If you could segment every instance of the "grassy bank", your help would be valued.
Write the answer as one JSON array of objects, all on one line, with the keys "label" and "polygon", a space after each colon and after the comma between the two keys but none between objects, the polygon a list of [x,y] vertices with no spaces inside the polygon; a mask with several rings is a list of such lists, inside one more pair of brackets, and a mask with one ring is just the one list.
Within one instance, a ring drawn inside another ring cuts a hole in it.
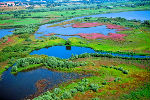
[{"label": "grassy bank", "polygon": [[[135,97],[129,95],[136,93],[135,92],[140,90],[135,90],[139,87],[142,87],[143,84],[147,84],[149,87],[149,78],[148,78],[150,74],[147,70],[142,68],[141,70],[140,66],[143,64],[138,63],[138,64],[135,62],[129,63],[126,61],[120,60],[120,62],[116,63],[116,60],[118,61],[119,60],[105,58],[89,58],[85,59],[78,59],[75,61],[83,61],[90,62],[85,66],[74,68],[71,71],[71,72],[84,73],[93,74],[93,76],[81,80],[81,79],[74,80],[71,82],[62,84],[57,88],[49,91],[51,92],[46,92],[42,94],[36,98],[33,99],[36,100],[44,98],[58,98],[70,100],[93,100],[93,98],[99,98],[95,100],[106,100],[110,99],[121,100],[126,98],[131,99],[136,98],[141,99],[143,98],[140,93],[135,95]],[[144,100],[148,99],[150,95],[146,92],[144,95]],[[124,70],[128,70],[128,73],[123,73],[122,71]],[[128,92],[132,91],[131,94]],[[147,64],[145,63],[147,67],[148,65]],[[68,71],[70,72],[70,69]],[[146,87],[145,90],[147,89]]]}]

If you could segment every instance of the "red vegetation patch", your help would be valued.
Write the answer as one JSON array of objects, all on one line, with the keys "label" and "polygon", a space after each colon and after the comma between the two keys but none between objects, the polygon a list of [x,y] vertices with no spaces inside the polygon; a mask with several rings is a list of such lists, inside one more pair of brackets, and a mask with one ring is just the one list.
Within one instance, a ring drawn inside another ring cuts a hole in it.
[{"label": "red vegetation patch", "polygon": [[51,36],[56,34],[54,33],[49,33],[47,34],[43,35],[45,36]]},{"label": "red vegetation patch", "polygon": [[4,43],[1,44],[6,44],[13,41],[13,39],[12,41],[9,37],[8,40]]},{"label": "red vegetation patch", "polygon": [[92,23],[77,23],[72,25],[73,28],[84,28],[93,27],[97,26],[104,25],[104,24],[96,22]]},{"label": "red vegetation patch", "polygon": [[107,27],[109,29],[118,29],[115,31],[122,31],[127,30],[125,28],[119,25],[108,24]]},{"label": "red vegetation patch", "polygon": [[109,33],[108,36],[102,34],[96,33],[88,33],[90,34],[82,33],[77,33],[79,34],[75,34],[73,35],[77,35],[87,39],[107,39],[118,40],[122,40],[120,41],[125,40],[122,38],[128,35],[123,34]]},{"label": "red vegetation patch", "polygon": [[128,30],[123,27],[123,26],[111,24],[106,24],[95,22],[93,23],[76,23],[71,26],[74,28],[86,28],[93,27],[97,26],[106,25],[108,29],[118,29],[115,31],[121,31]]},{"label": "red vegetation patch", "polygon": [[111,82],[115,80],[115,78],[111,78],[107,81],[105,82]]}]

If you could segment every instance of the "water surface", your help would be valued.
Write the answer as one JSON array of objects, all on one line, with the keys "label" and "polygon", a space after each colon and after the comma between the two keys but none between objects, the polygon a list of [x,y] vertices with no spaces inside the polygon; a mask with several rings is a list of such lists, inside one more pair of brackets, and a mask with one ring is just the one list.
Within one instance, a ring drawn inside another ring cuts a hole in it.
[{"label": "water surface", "polygon": [[20,72],[15,76],[11,74],[10,75],[11,68],[9,68],[8,71],[5,71],[2,76],[2,80],[0,80],[0,100],[19,100],[24,98],[30,95],[35,93],[37,89],[36,88],[35,83],[39,80],[45,79],[49,81],[51,83],[45,88],[52,88],[57,85],[63,82],[65,82],[70,81],[70,80],[79,78],[89,76],[87,75],[81,75],[74,73],[55,72],[47,70],[48,69],[43,69],[41,68],[37,69],[27,72]]},{"label": "water surface", "polygon": [[58,57],[63,59],[67,59],[71,57],[73,55],[71,54],[76,55],[77,55],[85,53],[94,53],[105,54],[109,54],[114,56],[125,57],[141,58],[150,58],[150,56],[133,55],[121,54],[115,53],[101,52],[92,50],[94,49],[84,47],[70,46],[72,47],[64,46],[52,46],[54,47],[44,48],[43,48],[39,50],[35,50],[30,53],[32,55],[36,54],[41,55],[43,55],[41,54],[51,56]]},{"label": "water surface", "polygon": [[12,31],[15,29],[0,29],[0,39],[5,36],[8,35],[10,35],[14,33]]},{"label": "water surface", "polygon": [[[106,35],[109,33],[116,33],[116,30],[114,29],[107,29],[105,25],[101,26],[94,27],[88,28],[72,28],[71,26],[67,27],[55,26],[57,27],[47,27],[49,26],[63,22],[70,21],[75,19],[79,19],[87,17],[106,17],[110,18],[121,17],[129,20],[134,19],[143,21],[146,20],[150,20],[150,11],[127,11],[129,12],[124,12],[112,13],[104,14],[90,15],[86,16],[78,17],[73,18],[59,22],[58,22],[51,24],[47,24],[40,26],[38,30],[35,34],[36,39],[37,38],[46,35],[44,34],[53,33],[61,34],[70,35],[80,33],[100,33]],[[61,36],[59,34],[59,37],[66,39],[70,38],[69,37]],[[38,33],[42,32],[41,33],[43,34],[36,34]]]}]

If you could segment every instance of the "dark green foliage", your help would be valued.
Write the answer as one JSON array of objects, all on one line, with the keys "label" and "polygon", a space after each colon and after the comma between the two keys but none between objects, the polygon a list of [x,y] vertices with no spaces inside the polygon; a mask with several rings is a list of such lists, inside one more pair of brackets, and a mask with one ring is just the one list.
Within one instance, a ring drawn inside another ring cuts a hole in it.
[{"label": "dark green foliage", "polygon": [[29,38],[28,38],[26,39],[24,40],[26,41],[33,41]]},{"label": "dark green foliage", "polygon": [[16,66],[19,67],[25,67],[32,64],[39,64],[43,62],[43,59],[41,58],[28,57],[26,58],[22,58],[17,60],[16,62]]},{"label": "dark green foliage", "polygon": [[115,78],[114,82],[116,82],[122,79],[120,78]]},{"label": "dark green foliage", "polygon": [[91,100],[100,100],[97,96],[96,98],[92,98]]},{"label": "dark green foliage", "polygon": [[126,70],[121,71],[125,74],[128,74],[128,71]]},{"label": "dark green foliage", "polygon": [[20,52],[27,51],[29,48],[26,46],[20,45],[22,44],[18,44],[13,46],[8,46],[3,49],[2,52]]},{"label": "dark green foliage", "polygon": [[120,99],[125,100],[149,100],[150,96],[150,91],[149,93],[150,87],[150,83],[145,83],[143,86],[133,91],[132,91],[128,94],[122,95],[124,96]]},{"label": "dark green foliage", "polygon": [[97,92],[99,87],[98,84],[90,84],[89,86],[91,91],[92,90],[95,92]]},{"label": "dark green foliage", "polygon": [[20,37],[18,38],[25,38],[25,39],[29,38],[29,34],[22,34],[18,36]]},{"label": "dark green foliage", "polygon": [[60,38],[54,35],[51,36],[48,38],[52,40],[58,39]]},{"label": "dark green foliage", "polygon": [[70,92],[67,91],[62,94],[63,99],[70,99],[72,97]]},{"label": "dark green foliage", "polygon": [[13,66],[11,70],[13,72],[17,72],[17,68],[18,70],[17,66]]},{"label": "dark green foliage", "polygon": [[102,81],[102,85],[106,85],[107,83],[105,80],[103,83]]},{"label": "dark green foliage", "polygon": [[77,93],[77,89],[72,89],[70,90],[71,94],[73,94]]},{"label": "dark green foliage", "polygon": [[58,69],[65,68],[73,68],[78,66],[82,66],[86,65],[86,63],[78,62],[74,62],[60,59],[60,58],[53,57],[41,58],[28,57],[26,58],[22,58],[17,60],[16,62],[16,66],[19,68],[20,67],[24,67],[34,64],[43,64],[49,68],[54,68]]},{"label": "dark green foliage", "polygon": [[30,24],[32,25],[26,25],[20,28],[16,28],[14,31],[14,34],[18,35],[19,34],[31,34],[35,32],[35,30],[39,27],[36,25]]},{"label": "dark green foliage", "polygon": [[80,85],[76,87],[77,90],[81,92],[84,92],[85,90],[85,86],[84,85]]},{"label": "dark green foliage", "polygon": [[121,67],[119,67],[118,70],[123,71],[123,68]]},{"label": "dark green foliage", "polygon": [[59,94],[61,91],[61,89],[59,88],[55,88],[54,91],[55,94]]},{"label": "dark green foliage", "polygon": [[66,45],[71,45],[71,41],[69,40],[67,40],[65,44]]},{"label": "dark green foliage", "polygon": [[[139,59],[140,60],[149,60],[150,58],[146,57],[148,58],[140,58],[126,57],[114,56],[109,54],[105,54],[93,53],[83,53],[85,54],[75,55],[76,56],[72,55],[70,59],[72,60],[80,58],[93,57],[103,57],[114,58],[118,58],[127,59],[130,60],[128,59],[135,60],[133,59],[137,60]],[[122,53],[118,52],[117,53],[122,54],[135,55],[131,53],[130,54],[126,53]]]}]

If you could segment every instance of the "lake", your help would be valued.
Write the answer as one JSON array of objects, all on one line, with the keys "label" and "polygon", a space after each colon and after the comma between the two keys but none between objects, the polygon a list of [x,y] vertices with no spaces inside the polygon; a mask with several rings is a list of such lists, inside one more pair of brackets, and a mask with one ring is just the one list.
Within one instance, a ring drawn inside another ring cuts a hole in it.
[{"label": "lake", "polygon": [[114,56],[125,57],[141,58],[150,58],[150,56],[133,55],[122,54],[114,53],[102,52],[94,51],[93,49],[84,47],[70,46],[71,47],[67,46],[52,46],[54,47],[44,48],[43,48],[39,50],[35,50],[30,53],[30,55],[38,54],[39,55],[43,55],[41,54],[45,55],[57,57],[64,59],[67,59],[71,57],[73,55],[71,54],[76,55],[77,55],[85,53],[94,53],[105,54],[109,54]]},{"label": "lake", "polygon": [[43,79],[48,81],[49,83],[45,88],[44,90],[46,91],[47,89],[52,88],[56,86],[61,83],[71,81],[71,80],[86,77],[90,75],[81,75],[74,73],[72,73],[56,72],[45,69],[40,68],[38,69],[33,70],[26,72],[20,72],[16,75],[13,75],[10,73],[11,69],[10,67],[8,70],[4,72],[2,76],[2,80],[0,80],[0,100],[19,100],[24,98],[30,95],[35,93],[37,90],[36,85],[35,87],[36,82]]},{"label": "lake", "polygon": [[[78,17],[73,18],[59,22],[58,22],[51,24],[47,24],[40,26],[38,30],[35,34],[35,36],[38,40],[38,37],[44,36],[46,34],[51,33],[55,33],[65,35],[70,35],[80,33],[100,33],[106,35],[109,33],[116,33],[116,30],[114,29],[107,29],[105,25],[101,26],[94,27],[88,28],[72,28],[71,26],[65,27],[58,26],[54,27],[47,27],[49,26],[63,22],[70,21],[76,19],[78,19],[88,17],[110,17],[108,18],[112,17],[112,18],[116,17],[120,17],[125,18],[129,20],[134,19],[143,21],[146,20],[150,20],[150,11],[127,11],[129,12],[124,12],[112,13],[104,14],[90,15],[86,16]],[[72,36],[65,36],[57,35],[62,38],[67,39],[71,37],[74,37]],[[80,37],[78,36],[73,36],[76,37]],[[40,33],[42,34],[37,34]]]}]

